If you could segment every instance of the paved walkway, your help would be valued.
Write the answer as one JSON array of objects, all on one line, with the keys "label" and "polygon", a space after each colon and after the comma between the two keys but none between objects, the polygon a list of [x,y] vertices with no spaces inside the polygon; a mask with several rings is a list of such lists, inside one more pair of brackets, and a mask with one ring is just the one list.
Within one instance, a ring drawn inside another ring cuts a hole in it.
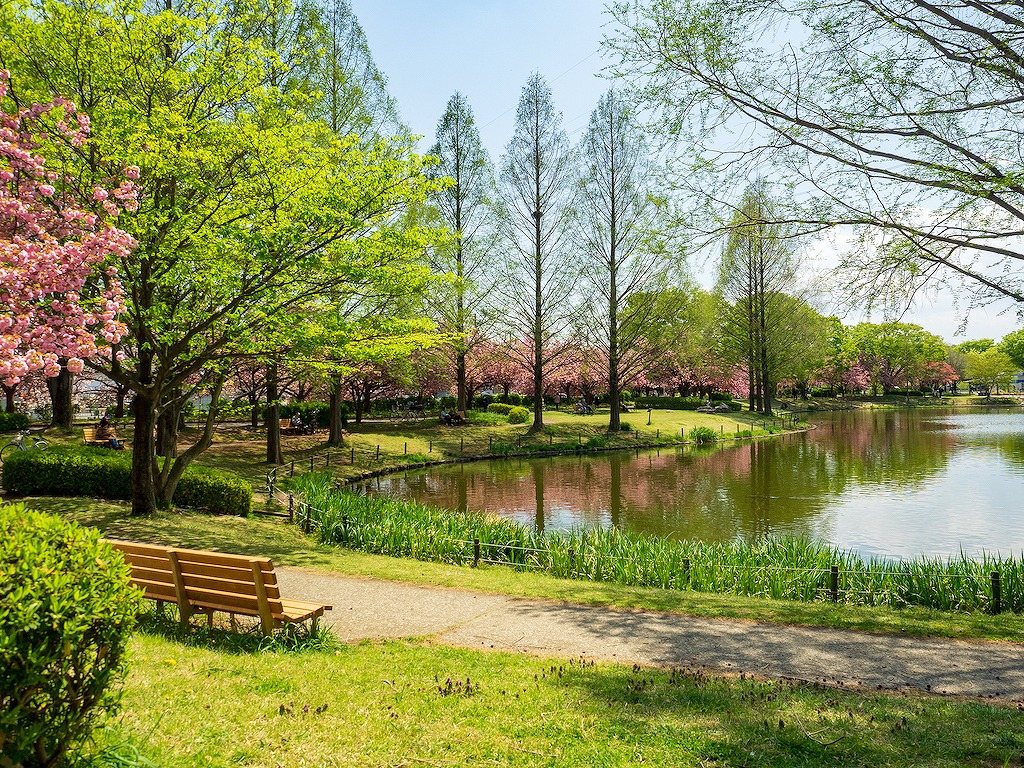
[{"label": "paved walkway", "polygon": [[626,611],[363,578],[338,576],[306,569],[278,567],[279,581],[288,597],[333,603],[334,609],[326,617],[342,641],[426,636],[437,642],[479,649],[495,649],[540,655],[671,666],[702,667],[732,673],[744,672],[775,678],[794,678],[836,685],[896,690],[910,689],[1004,701],[1024,701],[1024,644],[913,638],[820,628],[805,628],[737,620],[712,620],[651,611]]}]

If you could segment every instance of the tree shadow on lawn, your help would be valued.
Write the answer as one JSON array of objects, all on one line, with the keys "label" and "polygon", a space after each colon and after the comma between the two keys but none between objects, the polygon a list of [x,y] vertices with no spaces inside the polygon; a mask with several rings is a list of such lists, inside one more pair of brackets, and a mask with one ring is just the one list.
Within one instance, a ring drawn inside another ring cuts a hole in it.
[{"label": "tree shadow on lawn", "polygon": [[694,668],[660,669],[642,666],[602,665],[598,674],[581,674],[587,662],[570,672],[570,665],[551,666],[549,677],[606,706],[612,728],[641,743],[664,738],[665,730],[674,731],[682,764],[684,754],[696,764],[779,766],[810,765],[872,766],[885,765],[1018,765],[1024,741],[1024,724],[1015,709],[965,700],[931,699],[913,694],[849,691],[801,680],[767,680],[750,676],[725,676]]}]

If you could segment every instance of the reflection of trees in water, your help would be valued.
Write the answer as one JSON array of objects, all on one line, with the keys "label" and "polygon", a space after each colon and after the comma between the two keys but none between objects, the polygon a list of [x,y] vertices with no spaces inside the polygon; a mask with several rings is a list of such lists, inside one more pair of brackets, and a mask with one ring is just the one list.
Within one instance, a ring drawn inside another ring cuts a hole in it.
[{"label": "reflection of trees in water", "polygon": [[[694,452],[689,447],[641,454],[620,453],[503,461],[463,465],[379,480],[380,491],[443,506],[508,514],[540,530],[587,525],[614,525],[666,536],[726,540],[739,535],[754,537],[774,532],[812,535],[820,515],[837,495],[857,484],[904,487],[917,485],[946,466],[955,437],[915,412],[845,412],[821,419],[818,428],[807,434],[740,443]],[[1024,466],[1024,437],[1006,435],[997,445]]]},{"label": "reflection of trees in water", "polygon": [[811,439],[822,444],[835,461],[835,477],[844,486],[853,481],[867,484],[915,487],[947,465],[956,439],[934,415],[923,411],[870,411],[866,412],[843,412],[822,420],[811,435]]}]

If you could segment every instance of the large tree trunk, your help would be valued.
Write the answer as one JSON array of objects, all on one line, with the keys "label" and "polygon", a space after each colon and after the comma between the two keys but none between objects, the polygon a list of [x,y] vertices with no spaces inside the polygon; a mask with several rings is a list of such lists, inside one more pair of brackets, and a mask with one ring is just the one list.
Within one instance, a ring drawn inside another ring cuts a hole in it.
[{"label": "large tree trunk", "polygon": [[468,410],[467,382],[466,363],[466,353],[460,350],[456,355],[457,393],[456,411],[463,413]]},{"label": "large tree trunk", "polygon": [[267,409],[266,414],[267,436],[267,446],[266,461],[271,464],[279,465],[284,463],[283,458],[279,420],[280,416],[280,408],[278,386],[278,364],[274,362],[267,366]]},{"label": "large tree trunk", "polygon": [[[156,421],[156,452],[157,456],[173,459],[177,456],[177,440],[179,421],[182,406],[180,392],[176,392],[164,401]],[[212,402],[211,409],[215,406]]]},{"label": "large tree trunk", "polygon": [[340,375],[333,375],[331,379],[331,383],[329,395],[329,427],[328,446],[343,446],[342,400],[342,384]]},{"label": "large tree trunk", "polygon": [[155,483],[156,463],[157,462],[153,434],[157,416],[156,405],[152,392],[147,389],[137,392],[131,403],[135,431],[132,446],[132,515],[146,515],[154,513],[157,508]]},{"label": "large tree trunk", "polygon": [[52,413],[51,426],[70,432],[72,428],[74,410],[72,400],[72,390],[73,374],[63,366],[56,377],[47,377],[46,382],[52,406]]},{"label": "large tree trunk", "polygon": [[12,386],[8,386],[5,384],[0,384],[0,387],[3,391],[5,399],[5,413],[15,413],[15,394],[17,389],[17,385]]},{"label": "large tree trunk", "polygon": [[215,405],[219,400],[224,381],[222,377],[214,381],[211,391],[211,405],[208,411],[203,431],[192,445],[173,461],[169,458],[165,459],[161,471],[155,473],[154,481],[157,503],[160,507],[168,507],[171,503],[178,484],[185,471],[195,458],[207,449],[211,444],[217,416]]}]

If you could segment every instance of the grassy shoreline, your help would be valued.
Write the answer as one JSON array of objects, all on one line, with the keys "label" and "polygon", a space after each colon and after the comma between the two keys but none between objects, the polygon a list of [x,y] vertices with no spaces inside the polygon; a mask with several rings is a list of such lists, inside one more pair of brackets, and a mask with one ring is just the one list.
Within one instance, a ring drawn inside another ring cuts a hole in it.
[{"label": "grassy shoreline", "polygon": [[111,537],[270,557],[278,564],[323,570],[340,574],[625,609],[657,610],[696,616],[841,628],[877,633],[1018,642],[1024,634],[1024,616],[1017,614],[955,613],[916,607],[898,609],[818,602],[803,602],[563,579],[547,573],[484,565],[478,568],[373,554],[318,543],[295,526],[279,520],[215,517],[185,512],[162,512],[150,517],[131,517],[126,503],[36,496],[25,500],[34,508],[70,517],[81,523],[96,527]]}]

